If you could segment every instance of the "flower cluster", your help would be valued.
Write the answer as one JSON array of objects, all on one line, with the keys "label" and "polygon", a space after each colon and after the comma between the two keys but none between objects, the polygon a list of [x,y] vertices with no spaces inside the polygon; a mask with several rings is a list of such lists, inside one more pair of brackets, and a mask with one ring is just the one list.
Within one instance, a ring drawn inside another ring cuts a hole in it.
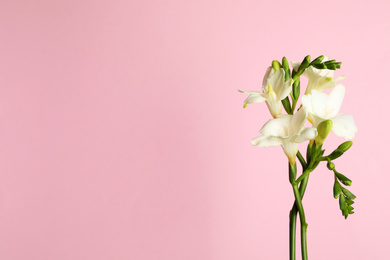
[{"label": "flower cluster", "polygon": [[[294,77],[285,74],[289,72],[289,67],[283,66],[274,61],[272,66],[268,68],[263,79],[262,92],[239,90],[239,91],[250,95],[244,100],[244,108],[249,104],[266,102],[270,112],[274,119],[269,120],[260,130],[261,136],[257,137],[252,140],[252,145],[264,147],[281,145],[291,164],[295,164],[295,158],[298,151],[298,143],[314,139],[318,134],[318,127],[320,123],[326,120],[331,120],[332,124],[330,131],[338,136],[343,137],[347,140],[353,139],[357,129],[352,116],[348,114],[338,114],[345,94],[345,87],[337,83],[345,77],[333,78],[334,70],[327,68],[323,68],[327,64],[336,64],[327,57],[321,56],[314,61],[305,65],[303,70],[302,65],[306,62],[292,62],[293,73]],[[286,110],[288,114],[282,114],[283,101],[288,99],[290,92],[294,103],[298,98],[293,96],[293,85],[299,85],[299,75],[307,76],[308,82],[305,92],[301,99],[301,106],[295,114],[289,109]],[[305,127],[306,118],[312,125],[312,127]],[[326,89],[332,89],[329,95],[321,91]],[[318,63],[319,59],[323,63]]]},{"label": "flower cluster", "polygon": [[[334,78],[334,70],[339,69],[342,64],[322,55],[312,61],[310,56],[306,56],[302,62],[292,62],[290,66],[286,58],[282,58],[282,64],[275,59],[266,72],[263,80],[261,92],[238,90],[249,95],[244,102],[244,108],[249,104],[265,102],[273,118],[267,121],[260,131],[261,135],[251,140],[253,145],[262,147],[277,146],[281,145],[289,160],[289,179],[293,189],[295,200],[289,215],[290,219],[290,260],[295,260],[296,220],[299,212],[301,233],[301,252],[303,260],[308,260],[307,245],[307,224],[302,201],[308,181],[309,174],[314,171],[321,161],[327,161],[327,166],[334,174],[333,197],[338,199],[341,212],[345,218],[354,213],[353,203],[356,196],[343,186],[351,186],[352,181],[336,170],[333,161],[343,155],[352,145],[352,141],[346,141],[340,145],[328,155],[324,156],[325,151],[322,147],[325,140],[330,132],[347,140],[353,139],[357,131],[353,117],[348,114],[339,113],[345,93],[345,87],[339,83],[344,77]],[[298,149],[298,143],[309,141],[305,159]],[[308,81],[304,94],[300,99],[301,86],[300,76],[306,76]],[[297,178],[296,157],[302,165],[302,174]],[[310,128],[305,126],[308,120],[311,124]],[[283,107],[286,113],[283,115]]]}]

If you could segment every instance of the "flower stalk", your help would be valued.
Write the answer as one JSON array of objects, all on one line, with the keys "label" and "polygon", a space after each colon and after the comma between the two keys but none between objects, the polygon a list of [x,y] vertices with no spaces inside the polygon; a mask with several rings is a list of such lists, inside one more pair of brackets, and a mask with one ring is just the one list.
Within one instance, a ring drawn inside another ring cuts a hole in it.
[{"label": "flower stalk", "polygon": [[[356,196],[340,184],[350,186],[353,182],[344,175],[337,171],[333,160],[343,155],[353,145],[350,141],[343,143],[329,155],[323,156],[325,151],[322,147],[329,133],[333,133],[348,140],[353,138],[357,130],[352,116],[348,114],[338,114],[345,92],[345,86],[335,84],[345,77],[333,78],[334,70],[339,69],[341,64],[322,55],[310,62],[311,58],[308,54],[301,63],[292,62],[292,71],[285,56],[281,62],[274,60],[264,76],[262,87],[262,92],[238,90],[249,95],[244,102],[244,108],[249,104],[265,102],[273,118],[266,122],[260,131],[261,135],[251,140],[253,145],[262,147],[281,146],[289,162],[289,181],[292,186],[295,201],[289,213],[289,260],[296,260],[296,225],[298,213],[300,222],[302,260],[308,260],[307,239],[307,230],[308,226],[302,201],[307,187],[310,175],[322,161],[326,161],[328,169],[334,172],[335,181],[333,190],[334,197],[339,200],[340,209],[345,218],[354,213],[352,205]],[[308,77],[308,84],[301,100],[299,100],[301,90],[300,75]],[[299,151],[298,144],[309,140],[305,159]],[[297,178],[297,170],[296,157],[302,166],[302,174]],[[322,93],[321,91],[330,88],[334,89],[328,94]],[[305,127],[307,120],[311,123],[313,127]],[[282,107],[287,113],[283,114]]]}]

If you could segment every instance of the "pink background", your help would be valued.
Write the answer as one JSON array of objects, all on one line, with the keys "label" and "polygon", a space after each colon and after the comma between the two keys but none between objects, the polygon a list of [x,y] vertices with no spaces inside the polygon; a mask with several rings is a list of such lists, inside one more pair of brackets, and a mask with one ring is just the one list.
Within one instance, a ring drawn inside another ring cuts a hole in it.
[{"label": "pink background", "polygon": [[[217,0],[177,1],[108,1],[77,0],[71,1],[38,1],[1,0],[0,8],[0,259],[11,260],[113,259],[182,260],[288,259],[288,213],[294,199],[287,177],[287,161],[279,147],[265,149],[251,146],[250,141],[270,115],[264,105],[253,105],[244,110],[241,105],[246,95],[237,93],[237,88],[259,90],[264,71],[273,59],[301,60],[305,55],[329,55],[344,63],[336,75],[346,75],[347,94],[341,112],[353,114],[359,130],[353,148],[336,163],[337,168],[353,180],[352,191],[357,195],[355,213],[345,222],[332,195],[333,174],[322,165],[312,174],[304,201],[309,227],[309,257],[316,260],[341,259],[388,259],[390,238],[389,145],[389,100],[390,22],[388,1],[223,1]],[[324,147],[334,149],[342,140],[332,136]]]}]

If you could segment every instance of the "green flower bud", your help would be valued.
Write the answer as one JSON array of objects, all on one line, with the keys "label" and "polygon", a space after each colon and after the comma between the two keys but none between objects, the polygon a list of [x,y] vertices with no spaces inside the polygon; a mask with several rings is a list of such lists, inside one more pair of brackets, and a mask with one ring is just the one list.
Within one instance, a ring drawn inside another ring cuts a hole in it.
[{"label": "green flower bud", "polygon": [[339,202],[340,208],[343,212],[346,207],[345,198],[344,196],[340,196],[339,198]]},{"label": "green flower bud", "polygon": [[340,145],[339,145],[337,149],[342,151],[345,152],[352,146],[353,142],[351,141],[347,141],[345,142]]},{"label": "green flower bud", "polygon": [[333,189],[333,195],[336,200],[339,196],[340,196],[342,191],[341,189],[341,185],[336,181],[335,181]]},{"label": "green flower bud", "polygon": [[347,198],[351,200],[353,200],[357,197],[353,194],[348,190],[342,187],[341,186],[342,191]]},{"label": "green flower bud", "polygon": [[331,64],[334,64],[335,62],[334,58],[333,60],[329,60],[323,63],[327,66]]},{"label": "green flower bud", "polygon": [[327,163],[327,167],[329,170],[333,170],[335,168],[335,164],[330,161]]},{"label": "green flower bud", "polygon": [[272,62],[272,68],[276,71],[280,69],[281,68],[281,64],[278,62],[280,61],[274,60]]},{"label": "green flower bud", "polygon": [[294,76],[293,80],[295,81],[298,80],[299,76],[310,66],[310,62],[311,58],[310,55],[307,55],[303,60],[299,67],[297,72]]},{"label": "green flower bud", "polygon": [[285,72],[285,81],[289,80],[291,78],[289,65],[287,60],[286,57],[283,57],[282,60],[282,66]]},{"label": "green flower bud", "polygon": [[327,67],[324,63],[320,63],[318,64],[313,64],[312,66],[317,69],[326,69]]},{"label": "green flower bud", "polygon": [[337,66],[333,63],[329,64],[326,64],[327,69],[332,70],[336,70]]},{"label": "green flower bud", "polygon": [[294,81],[293,84],[292,91],[293,89],[292,94],[293,94],[292,96],[296,101],[299,97],[300,93],[300,81],[298,80],[296,81]]},{"label": "green flower bud", "polygon": [[316,59],[311,62],[311,65],[317,64],[321,63],[324,58],[324,56],[322,55],[316,58]]},{"label": "green flower bud", "polygon": [[337,159],[338,158],[342,155],[343,155],[344,152],[341,150],[337,149],[335,150],[329,155],[326,157],[329,158],[331,160]]},{"label": "green flower bud", "polygon": [[342,174],[334,170],[334,172],[336,176],[343,184],[347,186],[351,186],[352,182],[351,180]]},{"label": "green flower bud", "polygon": [[318,134],[316,138],[315,139],[316,144],[318,145],[322,144],[325,140],[331,129],[333,125],[333,122],[330,120],[325,120],[319,124],[317,128]]}]

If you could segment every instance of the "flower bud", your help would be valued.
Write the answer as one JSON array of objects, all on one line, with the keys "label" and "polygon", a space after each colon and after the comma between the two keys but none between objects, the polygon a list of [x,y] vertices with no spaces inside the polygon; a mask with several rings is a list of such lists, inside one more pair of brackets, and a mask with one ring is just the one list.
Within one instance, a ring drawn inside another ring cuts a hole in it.
[{"label": "flower bud", "polygon": [[317,64],[318,64],[322,62],[322,61],[325,57],[322,55],[318,57],[310,63],[312,64],[310,65]]},{"label": "flower bud", "polygon": [[281,64],[278,62],[280,61],[274,60],[272,62],[272,69],[273,67],[274,71],[278,71],[281,67]]},{"label": "flower bud", "polygon": [[343,155],[344,152],[341,150],[337,149],[335,150],[329,155],[326,157],[329,158],[331,160],[337,159],[338,158]]},{"label": "flower bud", "polygon": [[336,181],[335,181],[333,189],[333,195],[335,199],[336,197],[336,199],[340,196],[342,192],[340,184]]},{"label": "flower bud", "polygon": [[352,146],[353,142],[351,141],[347,141],[345,142],[340,145],[339,145],[337,149],[342,151],[344,152],[346,151]]},{"label": "flower bud", "polygon": [[333,122],[330,120],[325,120],[319,124],[317,128],[318,134],[316,138],[315,139],[316,144],[318,145],[322,144],[325,140],[331,129],[333,125]]},{"label": "flower bud", "polygon": [[333,162],[329,161],[327,164],[327,168],[330,170],[333,170],[335,168],[335,164]]}]

